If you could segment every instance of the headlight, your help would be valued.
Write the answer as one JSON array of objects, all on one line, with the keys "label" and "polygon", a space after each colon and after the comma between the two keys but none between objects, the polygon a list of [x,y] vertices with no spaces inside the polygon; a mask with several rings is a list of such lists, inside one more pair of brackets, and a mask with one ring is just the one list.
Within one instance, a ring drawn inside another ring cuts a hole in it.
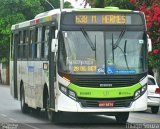
[{"label": "headlight", "polygon": [[136,91],[135,94],[134,99],[137,99],[144,94],[147,89],[147,84],[145,84],[145,85]]},{"label": "headlight", "polygon": [[135,92],[135,99],[139,98],[141,95],[141,94],[140,90],[139,90]]},{"label": "headlight", "polygon": [[69,97],[74,99],[75,100],[76,100],[76,96],[75,92],[74,92],[70,90],[69,91]]},{"label": "headlight", "polygon": [[147,84],[145,85],[141,88],[141,92],[144,93],[147,89]]},{"label": "headlight", "polygon": [[59,88],[62,93],[64,93],[64,94],[72,99],[76,100],[77,96],[76,98],[76,93],[75,92],[71,90],[59,83]]},{"label": "headlight", "polygon": [[60,91],[65,94],[67,94],[67,88],[62,86],[60,86]]}]

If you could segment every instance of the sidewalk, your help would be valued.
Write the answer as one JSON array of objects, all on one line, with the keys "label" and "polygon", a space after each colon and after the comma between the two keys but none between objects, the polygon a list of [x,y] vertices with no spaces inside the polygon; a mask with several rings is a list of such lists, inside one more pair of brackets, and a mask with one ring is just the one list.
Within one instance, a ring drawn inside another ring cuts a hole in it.
[{"label": "sidewalk", "polygon": [[0,87],[6,87],[10,88],[10,85],[0,84]]}]

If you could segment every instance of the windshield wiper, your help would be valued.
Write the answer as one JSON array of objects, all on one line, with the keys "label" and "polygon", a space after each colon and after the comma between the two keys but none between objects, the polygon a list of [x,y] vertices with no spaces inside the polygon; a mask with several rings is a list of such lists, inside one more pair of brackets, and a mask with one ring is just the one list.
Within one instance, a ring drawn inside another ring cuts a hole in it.
[{"label": "windshield wiper", "polygon": [[113,32],[112,34],[112,51],[113,63],[114,65],[114,43]]},{"label": "windshield wiper", "polygon": [[116,49],[118,46],[126,31],[125,27],[121,32],[118,39],[113,46],[113,49]]},{"label": "windshield wiper", "polygon": [[129,70],[128,62],[127,59],[127,55],[126,50],[127,40],[125,40],[124,51],[124,56],[127,68]]},{"label": "windshield wiper", "polygon": [[[123,53],[125,61],[128,70],[129,70],[128,61],[127,61],[127,53],[126,53],[127,40],[125,40],[125,44],[124,44],[124,52],[121,47],[119,47],[119,45],[118,45],[119,43],[117,44],[116,48],[114,48],[115,46],[114,46],[114,37],[113,37],[113,33],[112,33],[112,57],[113,57],[113,64],[114,64],[114,49],[116,49],[118,47],[121,51]],[[123,37],[123,36],[121,38]],[[124,33],[124,32],[123,32]],[[124,34],[123,34],[124,35]]]},{"label": "windshield wiper", "polygon": [[80,28],[82,32],[88,43],[93,51],[97,50],[96,49],[96,44],[95,46],[88,35],[88,33],[83,29],[85,28]]}]

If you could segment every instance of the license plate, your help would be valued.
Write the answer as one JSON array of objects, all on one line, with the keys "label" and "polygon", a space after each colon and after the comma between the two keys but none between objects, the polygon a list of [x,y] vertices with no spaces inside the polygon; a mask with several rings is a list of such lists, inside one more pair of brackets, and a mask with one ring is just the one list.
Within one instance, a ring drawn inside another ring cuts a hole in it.
[{"label": "license plate", "polygon": [[114,102],[99,102],[99,107],[114,107]]}]

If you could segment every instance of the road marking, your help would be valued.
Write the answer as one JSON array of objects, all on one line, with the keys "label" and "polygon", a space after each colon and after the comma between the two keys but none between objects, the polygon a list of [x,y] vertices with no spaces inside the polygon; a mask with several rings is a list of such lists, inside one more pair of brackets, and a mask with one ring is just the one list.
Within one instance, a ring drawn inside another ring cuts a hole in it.
[{"label": "road marking", "polygon": [[16,122],[18,121],[12,118],[9,118],[9,120]]},{"label": "road marking", "polygon": [[7,118],[7,115],[3,114],[0,115],[14,122],[16,122],[18,121],[12,118]]},{"label": "road marking", "polygon": [[2,115],[1,116],[6,117],[8,116],[4,114],[0,114]]},{"label": "road marking", "polygon": [[129,117],[134,118],[143,120],[153,123],[151,122],[156,123],[160,123],[160,120],[152,119],[154,118],[150,119],[144,118],[141,116],[142,117],[131,116]]},{"label": "road marking", "polygon": [[33,129],[41,129],[36,127],[35,127],[28,124],[23,124]]}]

